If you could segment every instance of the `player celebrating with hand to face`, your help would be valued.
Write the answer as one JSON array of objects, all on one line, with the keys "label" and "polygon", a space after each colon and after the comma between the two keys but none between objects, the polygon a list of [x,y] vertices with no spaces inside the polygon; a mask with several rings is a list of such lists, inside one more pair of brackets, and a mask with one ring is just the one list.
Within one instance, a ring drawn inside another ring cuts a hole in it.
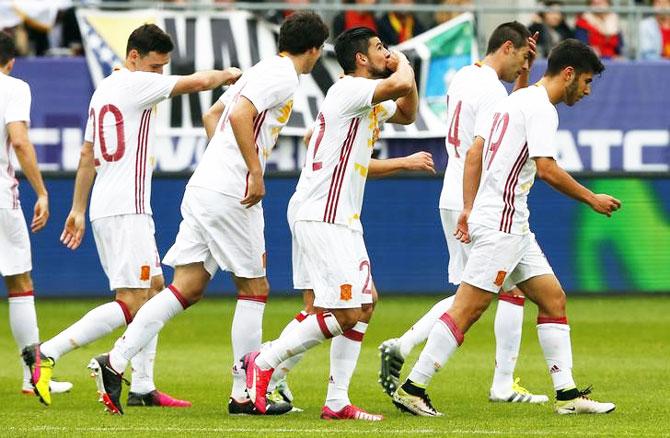
[{"label": "player celebrating with hand to face", "polygon": [[[536,175],[559,191],[590,206],[598,213],[609,216],[620,208],[621,202],[607,194],[595,194],[577,182],[556,163],[557,152],[555,143],[558,125],[558,115],[555,106],[562,102],[570,106],[590,93],[593,76],[602,72],[605,68],[591,48],[571,38],[562,42],[551,51],[544,77],[537,84],[513,93],[496,106],[485,148],[484,173],[479,191],[476,196],[471,214],[466,208],[459,219],[457,238],[466,243],[472,241],[472,247],[454,303],[433,326],[424,349],[406,381],[393,395],[394,404],[415,415],[430,416],[441,415],[432,405],[425,389],[436,371],[442,368],[464,339],[464,334],[479,318],[499,291],[507,285],[516,284],[538,307],[537,332],[556,393],[555,410],[560,414],[609,413],[615,409],[614,403],[602,403],[589,399],[590,388],[578,391],[572,375],[572,352],[565,294],[529,227],[528,195]],[[465,198],[465,205],[471,205],[473,198]]]},{"label": "player celebrating with hand to face", "polygon": [[[155,25],[147,24],[135,29],[128,38],[125,67],[115,71],[101,82],[91,99],[84,143],[76,178],[72,209],[66,221],[61,240],[71,250],[78,248],[83,238],[88,197],[92,187],[90,218],[96,244],[103,268],[116,295],[115,301],[94,308],[78,321],[48,341],[24,349],[24,358],[33,368],[33,384],[42,401],[50,403],[48,381],[55,363],[61,356],[74,349],[94,341],[131,322],[138,310],[164,283],[154,236],[154,225],[150,203],[152,174],[154,165],[155,105],[170,97],[217,88],[235,82],[241,73],[238,69],[205,71],[186,76],[163,76],[163,67],[169,63],[173,44],[170,36]],[[153,336],[151,342],[132,360],[133,375],[129,405],[183,407],[190,406],[190,402],[178,400],[156,390],[153,380],[153,364],[156,350],[157,338]]]}]

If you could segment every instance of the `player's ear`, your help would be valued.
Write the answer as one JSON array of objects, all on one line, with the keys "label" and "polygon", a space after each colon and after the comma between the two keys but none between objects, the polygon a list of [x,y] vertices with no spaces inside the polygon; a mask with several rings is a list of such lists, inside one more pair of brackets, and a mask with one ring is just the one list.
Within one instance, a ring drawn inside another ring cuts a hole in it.
[{"label": "player's ear", "polygon": [[570,83],[575,79],[576,73],[574,69],[574,67],[569,66],[564,68],[562,74],[563,74],[563,78],[566,83]]},{"label": "player's ear", "polygon": [[367,60],[368,61],[367,57],[364,53],[360,52],[357,52],[355,56],[356,62],[356,64],[367,64]]}]

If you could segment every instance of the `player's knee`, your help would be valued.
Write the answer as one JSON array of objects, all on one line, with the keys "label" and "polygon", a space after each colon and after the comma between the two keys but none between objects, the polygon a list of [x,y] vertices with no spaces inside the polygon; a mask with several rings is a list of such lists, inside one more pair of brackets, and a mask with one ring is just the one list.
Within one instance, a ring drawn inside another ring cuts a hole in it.
[{"label": "player's knee", "polygon": [[359,320],[361,315],[361,308],[353,308],[351,309],[340,309],[332,312],[336,318],[342,330],[342,331],[346,331],[354,327]]},{"label": "player's knee", "polygon": [[374,301],[373,303],[367,304],[362,305],[361,310],[359,321],[366,323],[368,323],[371,319],[374,312]]},{"label": "player's knee", "polygon": [[566,295],[562,289],[558,289],[557,291],[550,296],[543,300],[543,304],[540,308],[540,310],[545,316],[553,318],[561,318],[566,316]]}]

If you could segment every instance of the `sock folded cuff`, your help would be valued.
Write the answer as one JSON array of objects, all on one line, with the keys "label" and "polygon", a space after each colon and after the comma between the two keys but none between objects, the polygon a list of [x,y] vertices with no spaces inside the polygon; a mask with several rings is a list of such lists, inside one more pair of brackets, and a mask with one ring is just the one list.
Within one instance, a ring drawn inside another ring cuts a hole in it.
[{"label": "sock folded cuff", "polygon": [[33,289],[29,291],[17,292],[8,292],[8,297],[9,299],[13,298],[28,297],[33,297],[34,295]]},{"label": "sock folded cuff", "polygon": [[354,327],[348,330],[343,332],[343,336],[353,341],[362,342],[364,335],[368,325],[367,323],[363,323],[359,321]]},{"label": "sock folded cuff", "polygon": [[544,324],[563,324],[567,325],[568,323],[567,317],[565,316],[559,318],[543,317],[538,316],[537,321],[537,325]]},{"label": "sock folded cuff", "polygon": [[332,313],[328,312],[323,312],[315,315],[319,327],[326,339],[332,338],[342,333],[341,327]]},{"label": "sock folded cuff", "polygon": [[464,335],[460,329],[458,328],[456,324],[452,318],[449,314],[445,312],[439,319],[444,323],[451,332],[457,342],[458,346],[462,345],[464,339]]},{"label": "sock folded cuff", "polygon": [[190,305],[188,301],[186,299],[181,293],[177,287],[172,284],[171,283],[168,287],[168,288],[173,294],[180,303],[183,309],[187,309]]},{"label": "sock folded cuff", "polygon": [[498,297],[499,301],[503,301],[514,305],[521,306],[523,307],[525,302],[525,297],[521,296],[517,296],[508,294],[499,294]]},{"label": "sock folded cuff", "polygon": [[248,295],[238,294],[237,299],[240,300],[250,301],[262,303],[266,303],[268,298],[268,295],[262,296]]},{"label": "sock folded cuff", "polygon": [[128,325],[132,322],[133,318],[133,317],[130,311],[127,306],[123,301],[119,300],[115,300],[115,301],[120,307],[123,313],[126,324]]},{"label": "sock folded cuff", "polygon": [[308,313],[304,311],[299,311],[301,312],[297,313],[294,319],[299,322],[301,322],[306,319],[309,314]]}]

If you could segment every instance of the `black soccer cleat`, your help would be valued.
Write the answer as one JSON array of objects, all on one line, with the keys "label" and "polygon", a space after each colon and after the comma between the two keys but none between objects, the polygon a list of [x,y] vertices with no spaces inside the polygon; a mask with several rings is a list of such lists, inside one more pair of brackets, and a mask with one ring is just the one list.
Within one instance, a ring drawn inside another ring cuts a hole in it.
[{"label": "black soccer cleat", "polygon": [[283,401],[280,402],[268,401],[266,413],[262,414],[255,408],[253,402],[249,399],[243,402],[239,402],[232,397],[229,399],[228,410],[230,415],[283,415],[291,411],[293,407],[290,403]]},{"label": "black soccer cleat", "polygon": [[107,411],[111,414],[123,415],[123,410],[120,401],[123,382],[130,384],[123,376],[112,368],[109,362],[109,354],[103,354],[90,360],[88,367],[91,372],[91,377],[95,378],[96,384],[100,397],[99,401],[103,403]]}]

